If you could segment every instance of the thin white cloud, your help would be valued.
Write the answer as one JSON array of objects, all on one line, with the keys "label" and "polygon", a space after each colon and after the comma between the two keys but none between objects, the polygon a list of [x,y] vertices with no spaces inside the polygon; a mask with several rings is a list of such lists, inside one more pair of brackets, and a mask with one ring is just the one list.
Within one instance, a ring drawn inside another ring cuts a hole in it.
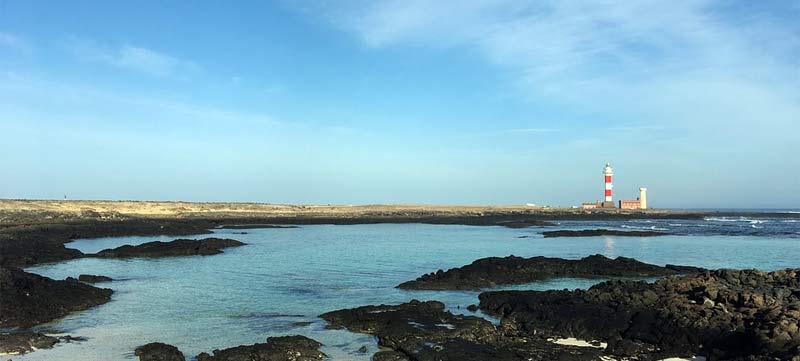
[{"label": "thin white cloud", "polygon": [[158,77],[179,76],[185,76],[197,71],[199,67],[193,62],[180,59],[173,56],[140,46],[124,45],[114,48],[100,45],[85,39],[71,37],[66,43],[66,47],[72,52],[75,57],[82,61],[98,63],[139,72]]},{"label": "thin white cloud", "polygon": [[[457,47],[476,49],[491,63],[512,74],[513,85],[523,97],[552,101],[626,123],[646,119],[665,127],[672,125],[688,128],[705,141],[715,137],[721,142],[727,142],[731,133],[753,136],[752,123],[758,120],[767,129],[788,126],[800,132],[791,119],[800,114],[800,100],[796,95],[800,85],[800,24],[786,13],[777,17],[765,7],[753,7],[744,14],[732,12],[729,2],[708,0],[666,1],[570,1],[466,0],[457,2],[414,0],[363,1],[337,2],[336,8],[315,8],[334,24],[354,34],[370,47],[406,46]],[[776,10],[788,12],[800,17],[800,7]],[[754,135],[772,136],[759,129]],[[725,128],[723,132],[706,133],[720,127]]]},{"label": "thin white cloud", "polygon": [[[225,107],[220,107],[144,94],[125,94],[114,90],[79,84],[70,84],[39,79],[11,73],[4,76],[0,73],[0,105],[4,100],[15,99],[19,100],[26,99],[34,104],[48,103],[52,107],[65,106],[78,112],[85,108],[95,109],[99,114],[104,109],[110,109],[121,114],[120,118],[127,114],[134,118],[143,114],[148,118],[155,118],[178,124],[182,123],[191,126],[205,126],[215,128],[240,127],[277,127],[293,125],[274,119],[271,115],[260,112],[251,112]],[[116,119],[110,118],[106,121],[113,124]],[[1,114],[10,117],[13,113]]]},{"label": "thin white cloud", "polygon": [[9,33],[4,32],[0,32],[0,47],[2,47],[20,50],[26,51],[30,49],[30,45],[27,41],[20,37]]}]

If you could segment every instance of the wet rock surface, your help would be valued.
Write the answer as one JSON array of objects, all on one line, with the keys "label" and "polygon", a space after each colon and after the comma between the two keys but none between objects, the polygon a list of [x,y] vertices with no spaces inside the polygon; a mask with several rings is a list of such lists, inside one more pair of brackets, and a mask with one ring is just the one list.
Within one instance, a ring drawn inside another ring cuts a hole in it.
[{"label": "wet rock surface", "polygon": [[506,336],[489,321],[480,317],[457,315],[445,311],[443,303],[436,301],[421,302],[414,300],[407,303],[396,305],[367,306],[330,312],[319,316],[329,323],[328,328],[345,328],[350,331],[374,335],[378,338],[379,345],[390,350],[380,351],[373,356],[373,360],[387,361],[414,360],[556,360],[594,360],[600,355],[600,351],[596,349],[557,345],[537,336]]},{"label": "wet rock surface", "polygon": [[80,276],[79,274],[78,280],[82,282],[92,283],[109,282],[113,280],[112,278],[106,276],[98,275],[81,274]]},{"label": "wet rock surface", "polygon": [[231,224],[229,225],[222,225],[216,228],[221,229],[291,229],[300,228],[299,226],[293,225],[264,224]]},{"label": "wet rock surface", "polygon": [[21,331],[19,332],[0,332],[0,354],[8,354],[12,355],[25,353],[40,349],[52,348],[55,344],[59,342],[58,338],[34,332],[26,331]]},{"label": "wet rock surface", "polygon": [[522,284],[557,277],[647,277],[664,276],[703,271],[698,267],[667,265],[663,267],[655,265],[643,263],[631,258],[619,257],[614,260],[601,255],[594,255],[577,260],[542,257],[525,258],[512,256],[502,258],[494,257],[479,259],[469,265],[444,271],[440,270],[434,273],[424,275],[415,280],[402,283],[396,287],[403,289],[430,290],[473,290],[507,284]]},{"label": "wet rock surface", "polygon": [[661,236],[668,235],[668,233],[655,231],[626,231],[602,229],[593,229],[589,230],[568,230],[546,231],[542,233],[545,238],[564,237],[583,237],[606,236],[616,236],[639,237]]},{"label": "wet rock surface", "polygon": [[584,339],[600,339],[608,342],[607,354],[623,357],[635,356],[644,360],[678,356],[702,355],[714,359],[788,360],[800,355],[800,269],[791,269],[767,273],[753,270],[715,270],[692,275],[668,277],[653,283],[641,281],[610,281],[599,284],[587,290],[563,291],[505,291],[485,292],[480,295],[480,308],[486,313],[502,317],[501,328],[506,334],[528,335],[541,333]]},{"label": "wet rock surface", "polygon": [[266,343],[259,343],[252,345],[246,345],[220,350],[214,350],[212,355],[206,353],[202,353],[197,356],[197,361],[242,361],[246,360],[261,361],[313,361],[326,359],[327,355],[318,350],[323,344],[304,336],[295,335],[293,336],[271,337],[267,338]]},{"label": "wet rock surface", "polygon": [[76,239],[121,236],[181,235],[210,233],[208,221],[164,220],[143,220],[139,219],[121,220],[101,220],[61,221],[56,217],[52,218],[34,214],[27,218],[21,218],[10,224],[3,224],[0,228],[0,265],[11,267],[22,267],[42,263],[59,261],[83,257],[83,253],[75,249],[66,248],[64,244]]},{"label": "wet rock surface", "polygon": [[82,274],[77,278],[71,277],[67,277],[65,281],[79,282],[92,283],[109,282],[113,280],[112,278],[105,276],[94,275]]},{"label": "wet rock surface", "polygon": [[112,293],[110,289],[99,288],[79,282],[55,280],[13,268],[0,267],[0,322],[0,327],[15,327],[26,328],[62,317],[71,312],[83,310],[102,304],[109,301]]},{"label": "wet rock surface", "polygon": [[135,348],[134,354],[138,357],[140,361],[185,361],[185,358],[183,354],[177,347],[159,342],[154,342]]},{"label": "wet rock surface", "polygon": [[199,239],[201,240],[182,239],[178,239],[168,242],[162,242],[158,241],[145,243],[136,246],[126,245],[112,249],[102,250],[92,256],[103,258],[158,257],[190,256],[197,255],[213,255],[223,253],[222,248],[242,246],[246,244],[233,239],[213,238]]}]

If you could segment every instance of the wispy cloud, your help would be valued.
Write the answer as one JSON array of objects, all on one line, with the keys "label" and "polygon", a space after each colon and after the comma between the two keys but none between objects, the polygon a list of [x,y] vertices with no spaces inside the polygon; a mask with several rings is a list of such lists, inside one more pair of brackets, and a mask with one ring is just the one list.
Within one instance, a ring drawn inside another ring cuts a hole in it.
[{"label": "wispy cloud", "polygon": [[0,47],[3,47],[26,51],[30,49],[30,45],[27,41],[20,37],[13,34],[8,33],[4,32],[0,32]]},{"label": "wispy cloud", "polygon": [[98,63],[139,72],[158,77],[179,76],[185,76],[197,71],[200,67],[191,61],[183,60],[173,56],[140,46],[126,45],[115,47],[104,46],[85,39],[70,37],[66,43],[67,49],[77,58],[82,61]]},{"label": "wispy cloud", "polygon": [[[216,129],[256,129],[266,127],[277,127],[290,126],[290,123],[280,121],[263,112],[250,112],[228,107],[219,107],[201,103],[137,93],[123,93],[107,88],[98,88],[92,85],[62,83],[13,74],[0,74],[0,103],[7,99],[14,99],[34,104],[48,103],[51,108],[65,107],[72,113],[80,113],[82,118],[87,113],[81,113],[81,109],[92,109],[95,113],[89,116],[105,123],[134,124],[152,119],[159,119],[160,123],[194,127],[201,126]],[[0,115],[12,116],[13,113],[0,113]],[[96,114],[115,114],[110,117]],[[56,118],[48,121],[58,121]],[[49,109],[37,106],[36,108]],[[129,120],[126,123],[120,120]]]},{"label": "wispy cloud", "polygon": [[510,73],[521,96],[553,101],[626,122],[640,118],[663,125],[674,124],[693,129],[698,136],[708,137],[710,129],[722,127],[726,131],[709,134],[726,143],[731,131],[753,136],[751,125],[756,118],[772,127],[790,126],[799,131],[798,125],[791,122],[800,112],[800,100],[796,96],[800,81],[800,23],[789,19],[800,16],[799,7],[774,8],[775,3],[769,6],[731,6],[730,2],[709,0],[612,2],[606,1],[569,1],[465,0],[457,3],[419,0],[365,1],[337,2],[337,8],[316,8],[332,23],[354,34],[370,47],[404,46],[461,47],[479,50],[489,62]]}]

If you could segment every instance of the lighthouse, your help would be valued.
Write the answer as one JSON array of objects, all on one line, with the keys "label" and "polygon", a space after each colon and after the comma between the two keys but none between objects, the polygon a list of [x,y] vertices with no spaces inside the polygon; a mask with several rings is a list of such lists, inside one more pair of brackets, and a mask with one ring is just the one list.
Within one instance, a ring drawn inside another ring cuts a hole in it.
[{"label": "lighthouse", "polygon": [[613,170],[608,162],[605,166],[603,171],[605,184],[605,202],[609,202],[613,208],[612,191],[613,186],[612,182]]}]

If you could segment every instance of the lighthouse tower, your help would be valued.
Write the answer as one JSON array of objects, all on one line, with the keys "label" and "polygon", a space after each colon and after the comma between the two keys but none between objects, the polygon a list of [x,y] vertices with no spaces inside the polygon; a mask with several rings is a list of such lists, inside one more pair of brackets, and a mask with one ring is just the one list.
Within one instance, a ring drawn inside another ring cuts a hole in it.
[{"label": "lighthouse tower", "polygon": [[605,202],[609,202],[604,204],[611,204],[613,208],[612,191],[613,186],[612,183],[613,170],[609,163],[607,163],[604,168],[603,172],[605,180]]}]

